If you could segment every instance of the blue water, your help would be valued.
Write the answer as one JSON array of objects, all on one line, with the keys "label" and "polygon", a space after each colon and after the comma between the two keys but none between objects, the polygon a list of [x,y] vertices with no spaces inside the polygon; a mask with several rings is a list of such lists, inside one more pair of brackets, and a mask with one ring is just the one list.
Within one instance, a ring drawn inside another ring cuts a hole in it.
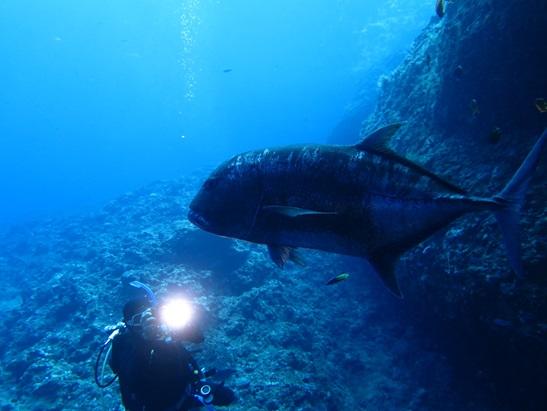
[{"label": "blue water", "polygon": [[93,210],[122,193],[159,179],[173,179],[213,165],[237,152],[262,146],[323,141],[366,85],[371,97],[375,95],[378,76],[391,70],[402,60],[408,47],[434,13],[430,1],[418,0],[397,1],[329,0],[226,1],[200,0],[127,1],[5,0],[0,3],[0,221],[2,225]]}]

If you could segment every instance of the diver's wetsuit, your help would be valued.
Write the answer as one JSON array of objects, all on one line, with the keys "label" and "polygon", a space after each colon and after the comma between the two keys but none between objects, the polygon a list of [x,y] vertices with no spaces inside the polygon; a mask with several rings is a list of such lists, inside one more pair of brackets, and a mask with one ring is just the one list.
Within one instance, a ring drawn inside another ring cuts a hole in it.
[{"label": "diver's wetsuit", "polygon": [[[192,395],[193,384],[199,381],[199,375],[193,372],[200,369],[189,352],[183,347],[182,343],[174,341],[166,342],[161,340],[153,341],[146,340],[139,334],[128,329],[113,339],[110,365],[112,369],[119,377],[121,395],[123,404],[128,411],[185,411],[201,405]],[[226,387],[208,383],[213,389],[213,405],[227,405],[235,399],[234,393]]]}]

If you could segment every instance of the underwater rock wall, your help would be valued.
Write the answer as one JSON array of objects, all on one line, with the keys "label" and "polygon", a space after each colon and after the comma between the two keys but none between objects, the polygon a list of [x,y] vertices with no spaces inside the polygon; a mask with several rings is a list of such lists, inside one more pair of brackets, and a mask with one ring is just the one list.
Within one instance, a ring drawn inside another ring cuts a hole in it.
[{"label": "underwater rock wall", "polygon": [[[547,114],[534,107],[536,98],[547,98],[547,49],[543,40],[547,23],[547,2],[540,0],[461,0],[448,3],[445,16],[440,19],[435,17],[415,42],[403,64],[380,81],[380,93],[376,110],[363,124],[362,135],[391,122],[406,121],[392,143],[392,148],[454,182],[475,195],[491,196],[500,190],[516,170],[547,123]],[[547,192],[545,188],[547,173],[547,152],[542,160],[531,183],[522,215],[522,247],[527,277],[520,279],[511,272],[494,217],[487,213],[467,216],[405,255],[397,270],[411,316],[422,324],[424,332],[434,335],[453,361],[477,368],[478,381],[488,373],[493,380],[489,387],[511,409],[547,409],[547,242]]]}]

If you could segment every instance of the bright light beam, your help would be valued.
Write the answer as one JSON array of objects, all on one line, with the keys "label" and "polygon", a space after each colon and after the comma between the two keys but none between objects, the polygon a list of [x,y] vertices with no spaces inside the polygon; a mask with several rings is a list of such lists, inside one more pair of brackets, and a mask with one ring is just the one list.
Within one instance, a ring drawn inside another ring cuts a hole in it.
[{"label": "bright light beam", "polygon": [[160,309],[160,316],[161,322],[171,330],[179,330],[189,323],[193,315],[193,310],[188,301],[178,298],[167,301]]}]

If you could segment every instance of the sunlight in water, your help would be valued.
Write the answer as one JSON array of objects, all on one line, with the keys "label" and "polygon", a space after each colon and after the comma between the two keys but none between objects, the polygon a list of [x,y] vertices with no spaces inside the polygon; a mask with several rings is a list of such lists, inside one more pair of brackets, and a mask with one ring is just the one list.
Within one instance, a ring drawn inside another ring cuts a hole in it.
[{"label": "sunlight in water", "polygon": [[180,19],[181,25],[181,30],[180,34],[183,46],[182,49],[181,63],[184,76],[184,96],[187,101],[191,101],[195,95],[196,78],[195,71],[195,61],[193,56],[193,52],[195,43],[195,37],[196,31],[201,23],[198,13],[200,4],[200,0],[183,0],[181,7],[182,10]]}]

